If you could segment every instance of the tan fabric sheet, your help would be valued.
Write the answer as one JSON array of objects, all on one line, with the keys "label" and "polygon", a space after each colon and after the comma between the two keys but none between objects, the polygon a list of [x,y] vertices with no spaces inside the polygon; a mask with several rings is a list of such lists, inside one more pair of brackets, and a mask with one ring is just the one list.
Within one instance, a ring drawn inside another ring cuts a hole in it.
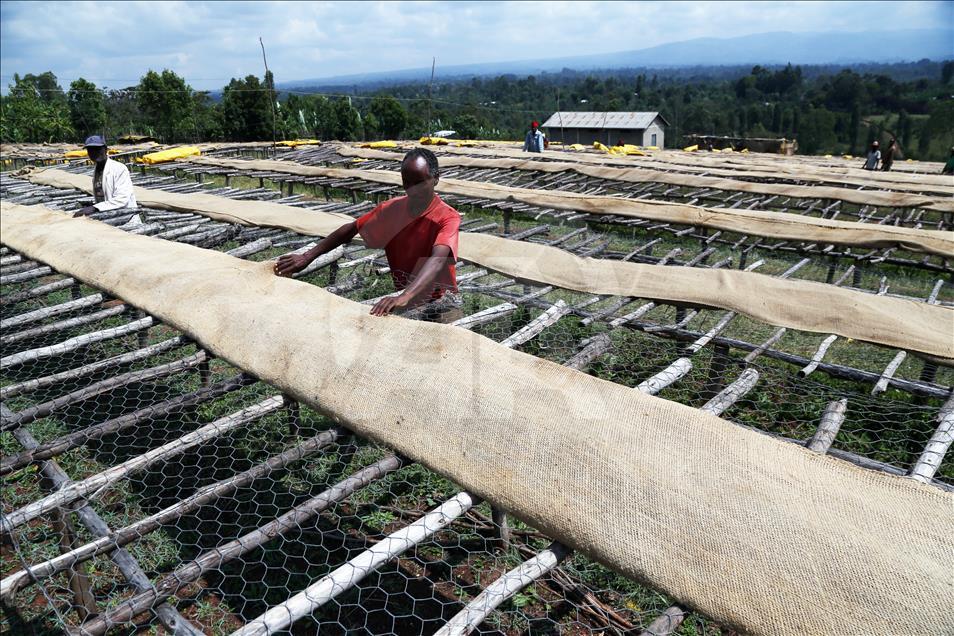
[{"label": "tan fabric sheet", "polygon": [[[749,210],[714,209],[682,204],[661,203],[573,193],[501,186],[493,184],[453,179],[442,179],[436,189],[441,193],[494,200],[513,201],[562,210],[575,210],[599,215],[606,214],[691,225],[779,239],[873,247],[891,247],[900,245],[909,250],[954,257],[954,232],[907,228],[803,217],[795,214]],[[225,159],[197,157],[188,162],[246,170],[269,171],[305,176],[320,176],[347,179],[357,178],[373,182],[400,186],[400,176],[396,172],[315,167],[286,161]]]},{"label": "tan fabric sheet", "polygon": [[[629,296],[731,309],[772,325],[828,334],[834,334],[925,354],[943,360],[954,359],[954,311],[940,306],[847,290],[820,283],[779,279],[751,272],[669,267],[579,257],[553,247],[511,241],[504,238],[479,234],[461,233],[458,257],[514,278],[596,294]],[[326,236],[351,217],[305,210],[274,203],[233,200],[212,195],[186,195],[136,188],[137,199],[141,204],[203,214],[214,218],[245,225],[279,227],[307,235]]]},{"label": "tan fabric sheet", "polygon": [[103,224],[31,207],[2,205],[0,225],[4,244],[129,302],[195,338],[204,348],[362,434],[421,462],[559,540],[627,576],[649,583],[686,605],[749,632],[771,634],[938,634],[954,632],[952,561],[954,554],[954,496],[929,485],[861,468],[734,425],[713,416],[502,347],[487,338],[451,326],[370,316],[367,308],[302,282],[274,277],[269,263],[246,262],[215,251],[129,234]]},{"label": "tan fabric sheet", "polygon": [[[508,151],[503,154],[481,150],[471,154],[481,154],[481,158],[456,156],[467,149],[446,149],[442,147],[437,150],[442,167],[460,166],[482,168],[503,168],[549,172],[573,171],[590,176],[626,182],[657,182],[704,187],[705,183],[685,181],[690,177],[701,179],[712,178],[669,172],[659,172],[659,170],[672,171],[676,164],[653,160],[646,157],[598,160],[582,162],[573,161],[574,154],[554,152],[547,153],[547,161],[540,161],[536,156],[518,151]],[[680,172],[695,172],[724,177],[782,178],[817,183],[839,183],[870,188],[885,188],[898,192],[923,192],[938,193],[940,197],[926,196],[921,199],[944,200],[954,196],[954,178],[949,178],[945,185],[916,184],[894,181],[880,180],[878,176],[891,173],[869,173],[877,176],[867,178],[839,177],[831,174],[817,175],[807,171],[791,172],[778,170],[735,170],[723,168],[679,165]],[[343,156],[376,159],[399,160],[404,155],[399,152],[354,147],[338,144],[337,151]],[[739,184],[746,184],[742,187],[769,185],[779,187],[786,184],[760,184],[733,180],[731,187],[711,186],[721,190],[740,190]],[[798,198],[829,198],[816,192],[817,188],[797,185],[805,193]],[[836,188],[844,201],[843,195],[858,196],[858,191],[842,188]],[[891,194],[868,190],[864,194]]]},{"label": "tan fabric sheet", "polygon": [[[718,177],[703,176],[636,168],[621,168],[604,165],[594,165],[557,161],[538,161],[524,158],[494,158],[456,157],[443,165],[482,168],[501,168],[550,172],[573,171],[593,177],[633,183],[662,183],[680,186],[776,195],[795,198],[840,200],[856,204],[895,207],[919,207],[931,210],[949,212],[954,211],[954,200],[948,195],[928,196],[903,192],[893,192],[873,190],[856,190],[849,188],[826,186],[810,186],[787,184],[754,182]],[[374,151],[385,158],[393,157],[393,153],[363,149],[348,150],[358,156]]]},{"label": "tan fabric sheet", "polygon": [[[646,156],[634,156],[609,155],[601,152],[563,152],[556,147],[543,154],[549,159],[559,158],[566,161],[603,165],[615,165],[630,166],[658,163],[685,168],[735,169],[736,175],[745,169],[754,173],[783,173],[799,176],[804,175],[820,177],[832,182],[832,177],[843,176],[859,179],[865,184],[892,183],[950,186],[954,183],[954,178],[940,174],[943,163],[920,162],[916,163],[895,162],[892,172],[868,171],[859,168],[864,159],[860,157],[849,160],[811,156],[783,156],[764,153],[741,154],[688,153],[676,150],[648,151]],[[437,154],[456,154],[524,158],[529,155],[521,150],[521,144],[509,145],[500,145],[490,149],[485,149],[449,146],[431,147]],[[421,146],[415,142],[402,142],[401,147],[406,149]]]}]

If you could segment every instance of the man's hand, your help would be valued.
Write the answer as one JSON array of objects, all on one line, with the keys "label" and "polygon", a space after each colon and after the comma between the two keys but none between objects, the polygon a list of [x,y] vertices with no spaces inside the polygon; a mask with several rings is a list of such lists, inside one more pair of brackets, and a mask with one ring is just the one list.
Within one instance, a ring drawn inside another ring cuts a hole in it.
[{"label": "man's hand", "polygon": [[274,268],[275,274],[279,276],[290,277],[294,274],[304,269],[312,260],[302,254],[288,254],[279,258]]},{"label": "man's hand", "polygon": [[74,218],[84,216],[88,216],[99,211],[92,205],[88,205],[78,210],[73,213]]},{"label": "man's hand", "polygon": [[410,298],[404,293],[398,296],[392,296],[384,298],[377,302],[371,310],[371,315],[380,316],[385,316],[389,314],[393,311],[405,308],[409,304]]}]

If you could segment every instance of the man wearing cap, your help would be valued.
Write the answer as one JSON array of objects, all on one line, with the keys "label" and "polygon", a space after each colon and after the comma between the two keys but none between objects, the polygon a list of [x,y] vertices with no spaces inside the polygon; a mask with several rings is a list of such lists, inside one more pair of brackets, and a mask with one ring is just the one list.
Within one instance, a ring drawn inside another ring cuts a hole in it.
[{"label": "man wearing cap", "polygon": [[[104,138],[98,134],[87,138],[84,144],[89,158],[95,165],[93,180],[93,192],[95,201],[93,205],[85,206],[76,212],[74,216],[84,216],[99,212],[103,212],[125,208],[137,209],[138,205],[135,197],[130,174],[126,166],[119,162],[108,158],[107,148]],[[126,225],[138,225],[143,222],[136,213]]]},{"label": "man wearing cap", "polygon": [[539,129],[539,125],[537,121],[532,121],[531,127],[526,136],[523,151],[528,152],[542,153],[545,146],[544,135]]}]

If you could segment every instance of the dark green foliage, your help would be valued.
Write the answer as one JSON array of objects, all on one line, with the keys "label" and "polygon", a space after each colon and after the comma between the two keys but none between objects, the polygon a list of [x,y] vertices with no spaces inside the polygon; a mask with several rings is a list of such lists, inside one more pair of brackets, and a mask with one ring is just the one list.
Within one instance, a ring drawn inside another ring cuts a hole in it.
[{"label": "dark green foliage", "polygon": [[254,75],[249,75],[243,79],[232,79],[225,88],[221,106],[223,113],[224,131],[228,139],[239,141],[267,140],[272,138],[272,107],[269,95],[274,96],[274,92],[267,90],[267,86]]},{"label": "dark green foliage", "polygon": [[192,113],[193,95],[192,89],[182,78],[172,71],[164,69],[161,74],[150,70],[141,79],[136,92],[137,103],[144,118],[152,125],[154,134],[158,136],[164,141],[171,142],[186,136],[189,126],[189,118]]},{"label": "dark green foliage", "polygon": [[[531,120],[543,121],[557,110],[617,110],[658,111],[668,120],[667,146],[682,147],[684,135],[692,133],[752,137],[763,136],[797,138],[802,153],[862,154],[865,142],[897,135],[905,158],[936,160],[946,158],[954,139],[950,84],[954,73],[954,62],[924,61],[889,65],[741,67],[707,67],[668,69],[661,75],[647,73],[647,69],[625,69],[584,73],[569,70],[536,76],[465,77],[437,81],[430,92],[425,82],[351,89],[343,99],[340,87],[315,87],[293,95],[274,91],[271,77],[232,79],[217,104],[206,94],[197,93],[171,71],[147,73],[138,86],[104,91],[106,137],[130,133],[153,133],[168,142],[226,139],[235,141],[272,140],[272,103],[276,103],[275,134],[277,138],[317,137],[321,139],[414,138],[436,129],[455,129],[461,137],[520,140]],[[92,97],[81,103],[78,97],[97,87],[78,79],[67,98],[51,72],[14,77],[9,96],[1,97],[3,141],[65,141],[81,139],[88,131],[99,131],[100,114]]]},{"label": "dark green foliage", "polygon": [[9,86],[10,95],[0,98],[0,130],[3,141],[24,142],[50,142],[74,138],[75,132],[70,122],[70,116],[65,96],[54,75],[50,71],[39,75],[28,74],[22,77],[14,73],[13,82]]},{"label": "dark green foliage", "polygon": [[362,126],[359,112],[352,105],[349,99],[339,99],[333,103],[333,137],[340,140],[351,141],[357,140],[361,134]]},{"label": "dark green foliage", "polygon": [[399,101],[390,96],[378,96],[371,100],[368,110],[370,115],[374,116],[378,124],[376,128],[378,133],[387,138],[399,138],[408,123],[407,112]]},{"label": "dark green foliage", "polygon": [[92,82],[79,78],[71,83],[67,98],[72,126],[78,137],[84,139],[90,135],[103,132],[106,120],[105,97]]}]

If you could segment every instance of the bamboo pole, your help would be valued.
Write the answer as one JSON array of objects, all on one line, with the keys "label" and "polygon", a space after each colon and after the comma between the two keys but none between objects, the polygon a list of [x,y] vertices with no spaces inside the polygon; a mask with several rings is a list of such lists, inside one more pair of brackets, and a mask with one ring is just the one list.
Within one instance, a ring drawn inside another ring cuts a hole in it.
[{"label": "bamboo pole", "polygon": [[128,308],[124,305],[119,305],[88,314],[21,331],[13,334],[0,336],[0,345],[8,345],[18,342],[74,328],[101,321],[125,313]]},{"label": "bamboo pole", "polygon": [[54,344],[23,351],[3,357],[0,361],[0,367],[8,368],[17,365],[65,354],[86,346],[107,340],[117,338],[149,328],[153,325],[153,320],[150,316],[126,324],[94,332],[79,335]]},{"label": "bamboo pole", "polygon": [[689,358],[683,357],[676,360],[665,369],[642,382],[636,387],[639,391],[651,395],[656,395],[660,391],[683,377],[692,369],[692,363]]},{"label": "bamboo pole", "polygon": [[102,634],[112,627],[128,622],[137,615],[170,597],[183,587],[197,580],[207,571],[217,568],[270,541],[290,531],[301,528],[304,524],[333,504],[342,501],[358,490],[396,470],[404,464],[398,456],[390,455],[370,466],[359,471],[313,498],[301,504],[274,520],[232,541],[205,552],[158,581],[155,590],[149,590],[126,600],[105,614],[83,624],[81,628],[87,636],[96,636]]},{"label": "bamboo pole", "polygon": [[5,306],[11,305],[66,289],[78,283],[74,278],[66,278],[25,290],[0,297],[0,303]]},{"label": "bamboo pole", "polygon": [[501,342],[500,345],[510,348],[514,348],[526,342],[535,337],[545,329],[554,324],[562,317],[569,313],[570,309],[566,303],[562,300],[558,300],[553,306],[519,330]]},{"label": "bamboo pole", "polygon": [[742,397],[752,389],[759,379],[759,374],[754,368],[746,368],[738,378],[706,403],[700,410],[716,415],[720,415]]},{"label": "bamboo pole", "polygon": [[104,300],[104,296],[100,292],[74,300],[69,301],[48,307],[31,311],[8,318],[0,320],[0,330],[4,330],[47,319],[56,316],[92,306],[100,303]]},{"label": "bamboo pole", "polygon": [[817,429],[811,440],[808,442],[807,447],[812,451],[824,454],[829,450],[846,416],[847,398],[843,398],[828,404]]},{"label": "bamboo pole", "polygon": [[259,617],[234,632],[231,636],[261,636],[285,629],[301,618],[310,614],[326,603],[354,586],[369,574],[388,561],[399,556],[405,551],[426,540],[465,513],[479,501],[466,492],[461,492],[408,526],[390,534],[382,540],[285,602],[271,608]]},{"label": "bamboo pole", "polygon": [[3,457],[0,461],[0,475],[4,475],[37,461],[52,458],[81,445],[150,421],[157,418],[180,412],[258,381],[251,376],[241,374],[232,378],[188,394],[182,395],[65,435],[15,455]]},{"label": "bamboo pole", "polygon": [[283,452],[252,468],[200,489],[190,496],[150,516],[115,531],[110,536],[97,539],[54,558],[34,565],[9,575],[0,581],[0,599],[9,603],[16,593],[33,583],[54,575],[70,567],[138,540],[157,529],[256,481],[307,457],[337,441],[343,433],[342,429],[335,428],[323,432]]},{"label": "bamboo pole", "polygon": [[[123,548],[112,553],[111,558],[133,589],[139,592],[151,589],[152,585],[146,575],[133,557]],[[164,626],[176,635],[183,634],[187,636],[202,636],[202,633],[197,630],[172,607],[165,602],[155,607],[156,614]],[[80,521],[96,538],[110,536],[111,530],[102,518],[87,504],[74,511]],[[40,468],[41,473],[58,488],[68,486],[71,482],[70,478],[55,461],[46,461]],[[26,450],[34,448],[39,444],[27,429],[21,428],[11,433]],[[9,415],[8,409],[0,403],[0,416]]]},{"label": "bamboo pole", "polygon": [[177,336],[156,344],[130,352],[92,363],[73,369],[18,383],[0,387],[0,399],[4,400],[64,382],[78,379],[95,374],[110,368],[133,363],[188,344],[188,339],[182,336]]},{"label": "bamboo pole", "polygon": [[0,532],[11,533],[13,529],[55,509],[65,507],[80,499],[93,499],[99,497],[101,493],[135,473],[188,451],[202,444],[255,421],[281,408],[284,402],[280,395],[276,395],[204,426],[194,431],[116,466],[64,487],[52,494],[4,515],[0,521]]},{"label": "bamboo pole", "polygon": [[954,393],[940,410],[937,419],[939,423],[937,428],[910,472],[909,477],[925,483],[930,482],[940,465],[945,455],[954,441]]},{"label": "bamboo pole", "polygon": [[155,380],[195,367],[207,359],[207,355],[202,351],[176,361],[141,370],[132,371],[103,380],[40,404],[29,407],[16,413],[12,417],[1,420],[0,429],[5,431],[37,420],[73,404],[130,384]]},{"label": "bamboo pole", "polygon": [[477,326],[491,322],[514,312],[518,307],[512,303],[503,303],[498,305],[485,309],[451,323],[452,325],[469,330]]},{"label": "bamboo pole", "polygon": [[555,541],[546,549],[501,576],[485,589],[464,608],[435,633],[435,636],[464,636],[474,631],[495,609],[527,587],[553,570],[572,553],[572,550]]}]

